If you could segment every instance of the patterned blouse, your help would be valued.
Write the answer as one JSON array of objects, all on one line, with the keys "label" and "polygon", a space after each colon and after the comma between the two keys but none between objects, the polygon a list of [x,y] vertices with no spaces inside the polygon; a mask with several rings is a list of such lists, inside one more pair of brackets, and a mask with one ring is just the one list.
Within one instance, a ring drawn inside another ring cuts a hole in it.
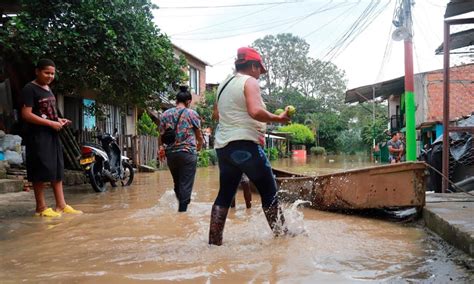
[{"label": "patterned blouse", "polygon": [[[186,108],[183,112],[179,120],[176,131],[176,142],[172,145],[167,145],[165,149],[166,153],[183,151],[184,152],[189,152],[195,154],[197,153],[196,148],[196,138],[195,134],[194,129],[200,129],[200,118],[197,112],[191,109]],[[180,111],[184,109],[175,107],[165,111],[161,117],[159,128],[160,133],[163,134],[168,127],[174,128],[178,118]]]}]

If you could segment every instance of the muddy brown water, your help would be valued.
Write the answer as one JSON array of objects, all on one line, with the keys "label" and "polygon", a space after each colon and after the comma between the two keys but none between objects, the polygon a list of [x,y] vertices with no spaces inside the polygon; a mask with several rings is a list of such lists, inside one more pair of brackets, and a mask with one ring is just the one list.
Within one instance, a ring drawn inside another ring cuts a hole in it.
[{"label": "muddy brown water", "polygon": [[[462,259],[466,257],[425,230],[420,223],[400,224],[377,219],[318,211],[298,207],[294,204],[285,204],[285,212],[290,230],[301,233],[298,237],[274,239],[263,215],[258,195],[253,195],[252,209],[246,209],[241,191],[237,195],[237,208],[230,211],[225,229],[223,247],[211,247],[207,245],[210,209],[218,189],[218,171],[216,167],[198,169],[192,202],[187,213],[178,214],[169,171],[160,171],[150,174],[139,174],[131,187],[113,189],[101,194],[94,193],[89,187],[68,189],[66,193],[67,201],[86,213],[80,216],[65,216],[51,220],[32,217],[33,207],[26,212],[0,219],[0,250],[1,254],[0,277],[2,283],[33,282],[119,283],[151,281],[155,282],[210,283],[321,283],[388,282],[467,283],[473,280],[472,272],[465,268]],[[367,165],[366,161],[358,157],[334,158],[332,163],[328,157],[303,161],[284,160],[273,163],[280,168],[306,173],[323,173]],[[32,193],[27,198],[34,199]]]}]

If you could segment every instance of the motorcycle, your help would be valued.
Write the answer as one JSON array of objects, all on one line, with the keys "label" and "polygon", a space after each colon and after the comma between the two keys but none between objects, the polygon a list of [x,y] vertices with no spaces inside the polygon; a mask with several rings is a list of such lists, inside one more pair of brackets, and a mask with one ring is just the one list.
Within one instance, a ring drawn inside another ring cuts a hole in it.
[{"label": "motorcycle", "polygon": [[112,187],[116,187],[118,182],[120,182],[122,186],[128,186],[132,183],[134,176],[133,168],[129,162],[129,157],[123,156],[115,138],[109,134],[104,133],[94,137],[99,140],[100,144],[90,143],[85,143],[82,147],[80,163],[89,177],[91,185],[96,192],[103,192],[107,189],[106,185],[107,181],[111,183]]}]

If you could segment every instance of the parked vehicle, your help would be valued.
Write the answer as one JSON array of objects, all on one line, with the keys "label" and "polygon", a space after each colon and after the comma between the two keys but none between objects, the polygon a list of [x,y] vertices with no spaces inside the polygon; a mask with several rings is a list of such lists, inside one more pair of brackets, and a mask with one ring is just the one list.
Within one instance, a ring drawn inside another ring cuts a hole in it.
[{"label": "parked vehicle", "polygon": [[100,144],[91,143],[87,143],[82,146],[82,155],[80,161],[90,180],[91,185],[96,192],[102,192],[106,190],[106,183],[110,182],[113,187],[117,186],[117,183],[120,182],[122,186],[128,186],[132,183],[134,176],[134,172],[128,157],[123,156],[115,138],[107,133],[96,136]]}]

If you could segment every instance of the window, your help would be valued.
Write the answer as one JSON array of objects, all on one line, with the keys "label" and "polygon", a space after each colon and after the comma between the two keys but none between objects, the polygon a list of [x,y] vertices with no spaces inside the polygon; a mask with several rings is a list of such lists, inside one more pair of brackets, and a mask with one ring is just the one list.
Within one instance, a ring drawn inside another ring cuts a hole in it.
[{"label": "window", "polygon": [[115,106],[111,105],[101,105],[102,115],[97,121],[97,126],[101,132],[112,134],[126,134],[126,117],[125,113],[121,111],[120,107]]},{"label": "window", "polygon": [[96,119],[94,111],[95,101],[93,100],[88,99],[84,99],[83,102],[83,128],[86,130],[93,130],[96,126]]},{"label": "window", "polygon": [[189,84],[191,92],[197,94],[198,96],[200,92],[199,87],[199,70],[191,66],[189,66],[189,77],[190,81]]}]

